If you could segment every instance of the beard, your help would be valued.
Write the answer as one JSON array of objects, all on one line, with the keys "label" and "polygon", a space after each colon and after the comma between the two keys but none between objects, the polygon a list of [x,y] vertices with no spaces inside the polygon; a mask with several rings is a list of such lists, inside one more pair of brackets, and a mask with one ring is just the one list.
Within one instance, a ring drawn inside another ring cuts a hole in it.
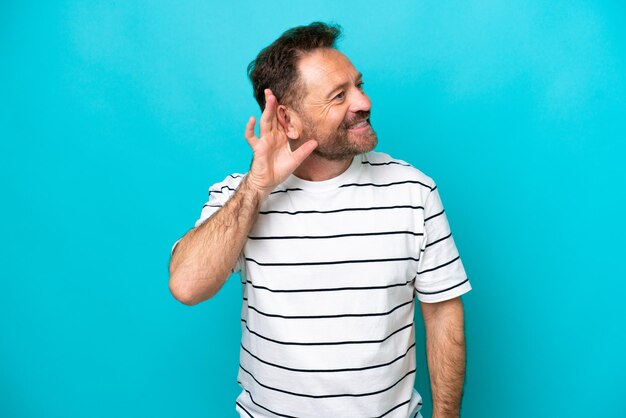
[{"label": "beard", "polygon": [[[314,139],[318,142],[318,147],[311,153],[326,160],[338,161],[350,159],[357,155],[371,151],[377,144],[377,136],[370,123],[369,117],[370,111],[360,111],[353,117],[342,122],[334,132],[324,134],[307,118],[304,119],[303,137],[307,140]],[[355,132],[349,130],[362,123],[365,120],[368,127]]]}]

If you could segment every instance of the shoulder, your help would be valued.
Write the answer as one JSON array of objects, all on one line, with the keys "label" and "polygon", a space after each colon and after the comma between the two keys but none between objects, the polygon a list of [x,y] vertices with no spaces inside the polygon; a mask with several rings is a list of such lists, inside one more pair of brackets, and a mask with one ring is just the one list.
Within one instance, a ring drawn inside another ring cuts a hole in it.
[{"label": "shoulder", "polygon": [[394,158],[387,154],[382,152],[372,152],[374,151],[362,155],[362,164],[365,171],[373,178],[382,178],[394,181],[409,181],[421,184],[426,188],[432,190],[436,187],[434,180],[429,176],[409,163],[403,160]]}]

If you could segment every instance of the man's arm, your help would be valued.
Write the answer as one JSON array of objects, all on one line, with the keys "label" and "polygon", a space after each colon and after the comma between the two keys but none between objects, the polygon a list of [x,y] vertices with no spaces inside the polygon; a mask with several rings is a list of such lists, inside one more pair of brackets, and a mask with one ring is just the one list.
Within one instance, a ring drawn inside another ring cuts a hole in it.
[{"label": "man's arm", "polygon": [[260,120],[260,139],[254,135],[255,118],[251,117],[246,126],[245,137],[254,154],[250,170],[231,199],[217,212],[202,224],[188,232],[177,244],[170,260],[170,290],[174,297],[183,303],[190,305],[197,304],[215,295],[229,276],[258,214],[259,207],[275,187],[287,178],[317,146],[317,142],[313,140],[308,141],[292,152],[284,128],[278,120],[276,98],[268,88],[265,92],[266,105]]},{"label": "man's arm", "polygon": [[460,297],[435,303],[420,303],[426,330],[426,347],[433,402],[433,418],[455,418],[459,417],[465,372],[466,357],[465,348],[464,323],[463,305]]},{"label": "man's arm", "polygon": [[187,305],[193,305],[210,298],[216,294],[229,276],[246,241],[246,238],[256,219],[262,198],[245,177],[237,191],[222,208],[202,224],[188,232],[178,243],[175,248],[170,261],[170,290],[176,299]]}]

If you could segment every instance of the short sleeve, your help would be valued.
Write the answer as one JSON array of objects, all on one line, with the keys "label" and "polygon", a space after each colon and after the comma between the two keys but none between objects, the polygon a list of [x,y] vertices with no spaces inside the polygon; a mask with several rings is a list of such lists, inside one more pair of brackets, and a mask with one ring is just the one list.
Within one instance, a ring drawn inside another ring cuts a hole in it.
[{"label": "short sleeve", "polygon": [[424,235],[418,263],[418,269],[415,282],[415,290],[418,300],[429,303],[439,302],[457,297],[471,290],[471,286],[452,236],[450,228],[438,190],[435,184],[427,196],[424,206]]},{"label": "short sleeve", "polygon": [[228,176],[222,181],[211,186],[208,190],[208,200],[203,206],[199,219],[195,223],[194,227],[197,227],[203,223],[225,205],[228,200],[233,196],[244,177],[242,174],[235,173]]},{"label": "short sleeve", "polygon": [[[203,205],[200,216],[195,222],[194,227],[195,228],[199,226],[216,213],[218,212],[235,193],[244,177],[244,174],[236,173],[228,175],[223,181],[211,186],[208,190],[208,201]],[[241,270],[242,262],[242,255],[240,255],[232,272],[236,273]],[[174,243],[171,252],[172,254],[180,239]]]}]

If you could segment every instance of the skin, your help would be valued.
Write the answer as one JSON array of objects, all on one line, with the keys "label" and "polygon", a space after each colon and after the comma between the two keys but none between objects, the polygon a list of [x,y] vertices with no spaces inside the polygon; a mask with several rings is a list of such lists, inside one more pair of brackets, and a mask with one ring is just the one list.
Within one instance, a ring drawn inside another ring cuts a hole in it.
[{"label": "skin", "polygon": [[[362,86],[361,75],[344,55],[335,49],[323,48],[314,51],[301,58],[298,64],[299,74],[306,87],[306,94],[297,109],[277,102],[270,89],[265,90],[266,106],[260,120],[260,136],[254,135],[255,117],[249,118],[244,135],[254,154],[250,170],[233,196],[217,213],[202,224],[186,233],[176,247],[170,261],[170,291],[177,300],[188,305],[194,305],[210,298],[216,294],[229,276],[256,220],[260,206],[272,190],[291,174],[306,180],[321,181],[335,177],[347,169],[355,155],[372,150],[377,142],[377,137],[369,122],[371,103]],[[456,298],[444,302],[420,304],[425,323],[427,342],[427,354],[433,399],[433,418],[458,418],[465,372],[465,342],[463,324],[463,309],[461,299]]]},{"label": "skin", "polygon": [[[311,155],[294,171],[294,175],[306,180],[318,181],[332,178],[340,174],[348,168],[354,156],[372,150],[377,142],[377,137],[368,120],[372,103],[363,90],[361,76],[345,55],[335,49],[323,48],[304,56],[299,62],[298,67],[301,79],[306,87],[307,94],[297,110],[285,105],[279,105],[277,112],[278,121],[286,134],[292,148],[296,149],[309,140],[314,140],[319,144]],[[351,129],[364,120],[368,121],[364,127]]]},{"label": "skin", "polygon": [[426,349],[433,403],[433,413],[432,418],[448,418],[459,417],[465,373],[466,357],[464,327],[464,316],[461,298],[457,297],[446,301],[435,303],[420,303],[426,331]]}]

